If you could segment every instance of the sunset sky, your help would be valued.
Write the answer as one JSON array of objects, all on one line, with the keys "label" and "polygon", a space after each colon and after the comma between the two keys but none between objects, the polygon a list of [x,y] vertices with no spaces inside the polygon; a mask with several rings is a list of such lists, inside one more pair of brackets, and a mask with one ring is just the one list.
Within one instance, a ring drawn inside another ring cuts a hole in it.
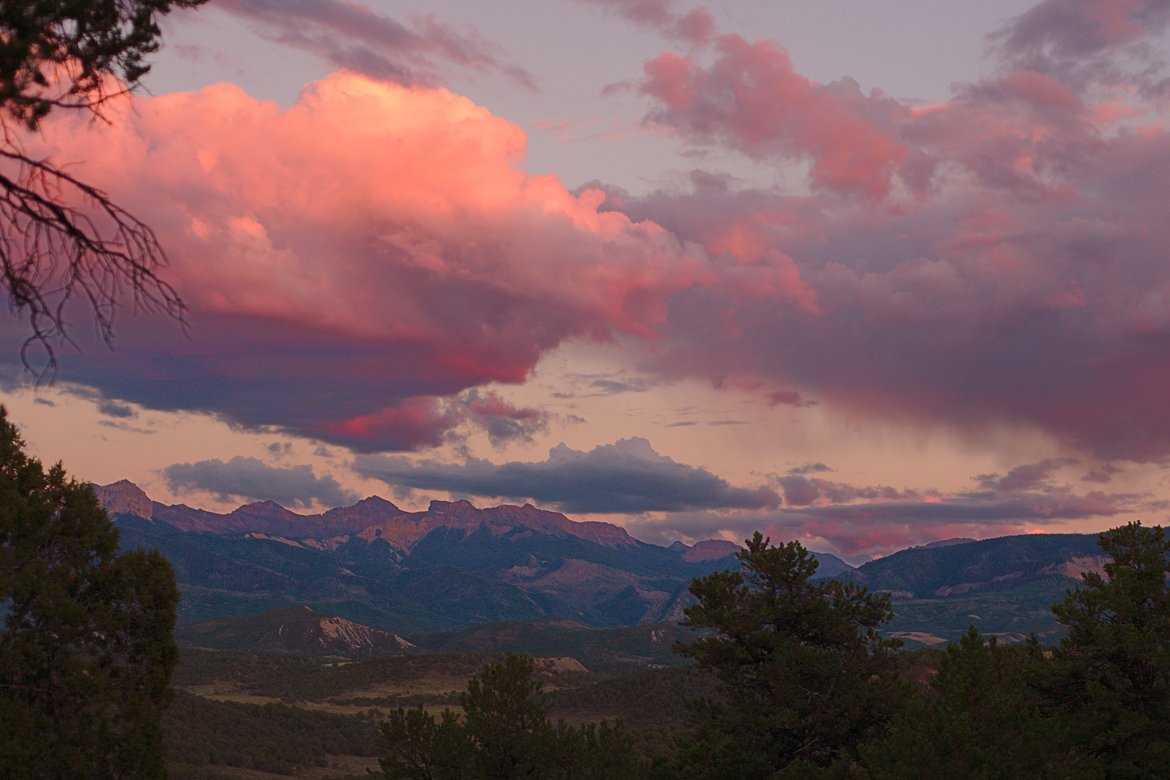
[{"label": "sunset sky", "polygon": [[130,478],[157,500],[219,510],[266,498],[307,513],[379,493],[409,510],[455,496],[483,505],[531,502],[578,518],[615,521],[646,542],[744,537],[757,529],[856,561],[935,539],[1107,528],[1134,519],[1163,524],[1170,513],[1170,2],[1162,0],[817,1],[525,0],[463,1],[218,0],[165,20],[163,46],[140,94],[109,105],[105,124],[59,112],[25,145],[100,187],[156,230],[172,261],[166,275],[190,306],[188,334],[164,317],[121,310],[112,352],[98,342],[84,306],[68,312],[76,346],[61,345],[55,382],[39,384],[19,363],[26,322],[4,320],[3,399],[35,453],[97,484]]}]

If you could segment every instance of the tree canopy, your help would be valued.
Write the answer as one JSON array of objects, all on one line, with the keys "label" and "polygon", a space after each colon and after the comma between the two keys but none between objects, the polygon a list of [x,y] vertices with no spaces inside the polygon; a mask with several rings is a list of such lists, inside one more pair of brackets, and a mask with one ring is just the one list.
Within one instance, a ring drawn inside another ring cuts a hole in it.
[{"label": "tree canopy", "polygon": [[874,594],[855,584],[815,579],[817,560],[796,541],[774,547],[758,531],[739,554],[742,571],[714,573],[695,581],[690,588],[698,603],[686,610],[685,624],[710,632],[678,650],[715,674],[721,683],[722,697],[695,704],[693,729],[682,752],[684,769],[694,777],[772,778],[778,772],[791,771],[794,777],[855,759],[858,746],[882,730],[898,698],[899,687],[892,650],[900,643],[882,637],[877,629],[892,616],[888,596]]},{"label": "tree canopy", "polygon": [[1054,655],[1057,677],[1049,692],[1061,711],[1068,715],[1073,737],[1090,762],[1098,762],[1113,777],[1149,777],[1170,766],[1170,582],[1170,540],[1162,528],[1132,523],[1101,534],[1098,542],[1110,559],[1102,573],[1091,571],[1082,574],[1082,584],[1052,609],[1069,631]]},{"label": "tree canopy", "polygon": [[0,764],[11,777],[138,778],[164,776],[160,721],[177,652],[172,636],[178,594],[171,568],[158,552],[118,552],[118,534],[90,488],[69,478],[60,464],[45,470],[39,461],[26,455],[21,437],[0,406],[0,614]]},{"label": "tree canopy", "polygon": [[543,779],[615,780],[646,777],[646,767],[641,766],[620,723],[612,727],[605,722],[573,728],[562,721],[551,723],[541,681],[534,676],[534,662],[530,656],[510,654],[501,662],[488,664],[460,697],[462,717],[447,709],[437,719],[422,708],[395,710],[381,728],[386,754],[380,763],[385,777],[406,780],[453,780],[457,778],[491,780]]},{"label": "tree canopy", "polygon": [[0,280],[14,312],[28,319],[32,332],[21,351],[26,365],[30,365],[29,348],[38,343],[47,352],[47,369],[55,365],[53,342],[65,337],[65,307],[77,296],[90,305],[101,337],[111,344],[115,312],[123,294],[129,294],[137,307],[162,309],[181,321],[184,306],[177,292],[159,275],[167,256],[152,230],[110,199],[107,194],[49,161],[26,153],[22,134],[36,129],[47,115],[56,109],[83,110],[100,119],[102,105],[110,98],[134,89],[149,69],[147,59],[160,45],[159,17],[175,8],[198,6],[207,0],[13,0],[0,3]]}]

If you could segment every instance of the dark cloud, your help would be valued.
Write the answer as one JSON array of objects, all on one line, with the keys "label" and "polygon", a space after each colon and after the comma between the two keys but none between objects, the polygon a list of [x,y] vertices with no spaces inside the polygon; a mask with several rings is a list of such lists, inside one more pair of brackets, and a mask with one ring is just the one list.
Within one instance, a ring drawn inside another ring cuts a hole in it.
[{"label": "dark cloud", "polygon": [[[985,538],[1022,533],[1065,522],[1098,518],[1104,523],[1111,517],[1140,510],[1159,511],[1160,502],[1145,494],[1091,492],[1079,493],[1066,484],[1058,484],[1051,478],[1058,469],[1077,463],[1071,459],[1052,459],[1013,468],[1005,475],[980,475],[973,478],[979,489],[966,492],[900,490],[883,486],[859,486],[792,473],[773,478],[784,494],[785,506],[751,511],[680,511],[661,518],[632,518],[627,525],[632,534],[649,541],[667,542],[676,538],[705,538],[717,534],[747,535],[761,529],[782,541],[795,538],[823,540],[833,551],[846,556],[884,554],[911,546],[957,537]],[[812,464],[792,470],[814,472],[829,470],[821,464]]]},{"label": "dark cloud", "polygon": [[360,3],[341,0],[216,0],[219,8],[255,23],[261,33],[274,41],[311,52],[334,65],[375,78],[408,85],[420,83],[430,85],[442,84],[439,62],[468,70],[501,73],[527,89],[535,90],[532,75],[516,64],[508,62],[499,46],[483,39],[472,27],[458,28],[442,23],[429,14],[415,20],[407,26]]},{"label": "dark cloud", "polygon": [[576,397],[594,397],[614,395],[626,393],[638,393],[650,391],[659,384],[655,378],[636,376],[628,376],[620,372],[612,374],[573,373],[566,376],[567,381],[580,389],[580,393],[553,393],[559,397],[571,398]]},{"label": "dark cloud", "polygon": [[266,445],[266,450],[274,457],[278,458],[287,455],[291,452],[291,442],[278,442],[274,441]]},{"label": "dark cloud", "polygon": [[798,407],[805,407],[815,405],[816,402],[804,399],[799,392],[791,390],[778,390],[771,393],[767,396],[770,405],[786,405]]},{"label": "dark cloud", "polygon": [[531,500],[573,513],[674,511],[704,508],[719,509],[776,507],[780,500],[774,491],[764,487],[753,489],[734,487],[707,470],[682,464],[655,452],[646,439],[629,438],[585,452],[573,450],[562,444],[552,449],[546,461],[534,463],[512,462],[499,465],[475,458],[464,464],[443,464],[397,457],[368,455],[358,457],[353,467],[361,474],[400,487],[448,491],[456,494]]},{"label": "dark cloud", "polygon": [[133,425],[124,420],[117,419],[113,420],[103,420],[99,422],[100,426],[142,435],[153,435],[157,432],[155,430]]},{"label": "dark cloud", "polygon": [[753,512],[677,512],[663,519],[633,518],[626,523],[631,534],[648,541],[664,543],[680,538],[705,538],[724,533],[744,538],[759,529],[777,540],[822,539],[833,552],[850,557],[885,554],[911,546],[961,536],[981,538],[1017,534],[1070,520],[1102,519],[1147,506],[1143,496],[1091,492],[1086,495],[1021,493],[1002,496],[971,494],[935,497],[927,500],[868,501],[857,503],[814,505]]},{"label": "dark cloud", "polygon": [[833,472],[832,468],[820,462],[813,462],[791,468],[787,473],[790,475],[805,475],[813,473],[818,473]]},{"label": "dark cloud", "polygon": [[996,473],[980,475],[975,478],[983,490],[993,491],[998,493],[1037,489],[1050,485],[1053,474],[1061,468],[1079,463],[1075,458],[1054,458],[1015,467],[1003,476]]},{"label": "dark cloud", "polygon": [[329,507],[349,504],[356,500],[356,495],[342,488],[336,480],[330,475],[318,477],[310,466],[274,467],[252,457],[237,456],[226,462],[217,458],[191,463],[175,463],[164,469],[163,474],[170,488],[176,492],[203,491],[215,494],[221,501],[240,500],[272,500],[288,508],[308,507],[316,503]]},{"label": "dark cloud", "polygon": [[1106,484],[1112,481],[1113,476],[1120,473],[1123,470],[1112,464],[1105,463],[1087,472],[1080,480],[1100,484]]},{"label": "dark cloud", "polygon": [[595,391],[592,395],[612,395],[631,392],[646,392],[654,387],[655,383],[645,379],[598,378],[590,381],[588,386],[590,390]]},{"label": "dark cloud", "polygon": [[837,504],[865,500],[875,501],[918,500],[922,497],[919,492],[911,490],[901,490],[887,486],[859,486],[796,474],[776,478],[776,483],[783,489],[785,502],[789,506],[806,506],[816,503],[824,503]]},{"label": "dark cloud", "polygon": [[546,430],[549,418],[548,414],[538,409],[527,407],[517,407],[503,400],[494,393],[471,389],[461,398],[460,402],[473,422],[483,428],[487,433],[492,444],[499,445],[513,441],[530,441],[535,433]]},{"label": "dark cloud", "polygon": [[106,416],[127,419],[133,418],[137,415],[132,407],[115,401],[103,398],[98,400],[98,409],[99,413]]}]

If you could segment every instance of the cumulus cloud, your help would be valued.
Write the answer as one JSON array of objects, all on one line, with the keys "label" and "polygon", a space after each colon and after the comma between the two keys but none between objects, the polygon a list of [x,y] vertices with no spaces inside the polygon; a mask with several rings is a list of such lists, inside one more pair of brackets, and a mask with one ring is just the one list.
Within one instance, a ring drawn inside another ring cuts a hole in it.
[{"label": "cumulus cloud", "polygon": [[582,453],[561,444],[551,450],[547,461],[497,464],[474,458],[461,465],[412,460],[398,456],[365,455],[357,458],[353,467],[361,474],[400,488],[441,490],[459,494],[533,501],[572,513],[627,513],[705,509],[756,509],[779,505],[779,496],[769,488],[737,488],[703,468],[686,465],[655,452],[646,438],[632,437]]},{"label": "cumulus cloud", "polygon": [[[444,90],[401,87],[342,74],[310,86],[290,110],[253,99],[230,86],[136,101],[133,112],[113,105],[110,126],[90,130],[79,117],[53,116],[32,151],[86,164],[87,175],[159,231],[174,260],[172,276],[193,307],[193,341],[146,318],[120,323],[118,352],[71,356],[60,376],[149,408],[212,411],[234,423],[310,436],[362,452],[422,449],[444,442],[458,426],[481,426],[499,441],[539,430],[540,414],[461,402],[469,389],[524,380],[543,354],[570,339],[621,337],[651,348],[638,372],[652,380],[703,377],[731,387],[756,388],[765,402],[799,406],[813,399],[831,412],[952,427],[972,433],[1018,426],[1042,429],[1086,461],[1153,460],[1170,455],[1170,361],[1170,272],[1167,267],[1170,136],[1154,86],[1162,76],[1153,58],[1139,59],[1167,29],[1167,4],[1150,0],[1045,2],[1010,22],[991,42],[1000,59],[986,77],[929,106],[862,90],[848,78],[822,84],[800,73],[779,43],[714,33],[711,47],[651,57],[637,82],[651,122],[676,135],[769,163],[807,162],[811,188],[799,193],[752,189],[713,172],[695,172],[688,186],[639,196],[593,185],[570,194],[553,178],[525,174],[521,129]],[[642,25],[669,25],[682,16],[675,3],[607,0],[606,7]],[[340,14],[319,23],[341,31],[344,8],[299,4],[295,14]],[[1056,66],[1079,56],[1096,59],[1092,74]]]},{"label": "cumulus cloud", "polygon": [[[786,51],[772,40],[749,41],[735,34],[725,34],[715,44],[719,57],[707,66],[694,57],[667,52],[645,63],[645,77],[637,88],[656,102],[648,118],[701,142],[726,143],[755,157],[781,156],[810,159],[812,185],[828,190],[880,199],[889,194],[892,176],[913,161],[908,146],[898,137],[897,128],[908,109],[876,91],[866,96],[850,78],[826,85],[817,84],[796,71]],[[919,185],[916,178],[907,176],[907,180]]]},{"label": "cumulus cloud", "polygon": [[86,162],[87,176],[158,231],[172,259],[169,277],[191,305],[192,339],[185,343],[176,329],[144,315],[119,322],[117,351],[88,350],[65,363],[59,379],[98,388],[103,396],[159,409],[213,411],[233,423],[302,435],[364,451],[421,449],[444,442],[453,427],[475,419],[498,439],[529,434],[542,424],[539,414],[495,407],[485,395],[469,409],[459,394],[489,382],[522,382],[542,354],[569,338],[649,337],[665,320],[669,295],[711,276],[705,256],[657,225],[599,210],[600,192],[570,193],[550,176],[528,176],[519,168],[526,138],[520,129],[445,89],[406,88],[341,73],[309,86],[289,110],[252,98],[229,84],[111,106],[111,124],[95,127],[68,113],[49,119],[33,153]]},{"label": "cumulus cloud", "polygon": [[318,477],[310,466],[274,467],[252,457],[237,456],[226,462],[217,458],[190,463],[176,463],[164,468],[163,474],[171,490],[178,492],[203,491],[215,494],[220,501],[243,500],[270,500],[289,508],[307,508],[317,503],[329,507],[345,505],[355,501],[358,496],[342,488],[335,478],[329,475]]},{"label": "cumulus cloud", "polygon": [[[1161,98],[1146,88],[1165,79],[1151,51],[1170,18],[1165,2],[1044,2],[1008,23],[991,41],[1001,63],[982,81],[957,86],[952,99],[927,105],[862,91],[848,78],[825,85],[800,74],[779,43],[719,34],[710,53],[666,53],[648,61],[638,88],[648,101],[648,120],[674,134],[764,161],[807,161],[811,193],[794,194],[693,177],[689,185],[635,197],[610,187],[606,207],[661,224],[684,239],[700,244],[719,265],[718,283],[680,290],[670,301],[668,322],[650,365],[665,377],[699,377],[759,391],[770,403],[802,403],[804,398],[861,416],[946,425],[977,434],[999,425],[1045,429],[1070,450],[1102,460],[1154,460],[1170,454],[1170,408],[1161,401],[1170,377],[1163,346],[1170,337],[1170,275],[1165,262],[1170,230],[1158,205],[1170,199],[1170,186],[1160,172],[1170,166],[1170,141]],[[1118,66],[1089,74],[1024,62],[1038,52],[1060,59],[1083,53]],[[780,292],[800,305],[774,306]]]},{"label": "cumulus cloud", "polygon": [[254,23],[262,35],[279,43],[309,51],[336,66],[375,78],[408,85],[421,84],[434,86],[443,84],[439,62],[473,71],[494,72],[505,75],[527,89],[535,89],[533,77],[523,68],[507,61],[500,47],[483,39],[472,27],[458,28],[441,22],[429,14],[414,20],[409,26],[353,0],[216,0],[216,7]]}]

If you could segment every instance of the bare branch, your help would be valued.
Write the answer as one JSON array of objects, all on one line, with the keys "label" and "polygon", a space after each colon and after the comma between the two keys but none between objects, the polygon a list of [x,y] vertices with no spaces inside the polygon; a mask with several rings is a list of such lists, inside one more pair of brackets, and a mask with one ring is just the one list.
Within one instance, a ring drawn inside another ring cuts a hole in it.
[{"label": "bare branch", "polygon": [[27,369],[34,370],[30,357],[33,346],[43,349],[47,356],[46,364],[35,372],[42,378],[51,378],[56,366],[55,343],[70,341],[66,318],[67,306],[74,298],[83,298],[91,310],[99,337],[112,347],[115,316],[119,303],[128,295],[136,311],[163,311],[185,326],[185,305],[175,289],[158,274],[167,263],[167,256],[152,229],[116,204],[104,192],[80,180],[46,160],[32,158],[11,142],[0,145],[0,286],[7,290],[10,309],[15,315],[27,318],[32,332],[20,351]]}]

